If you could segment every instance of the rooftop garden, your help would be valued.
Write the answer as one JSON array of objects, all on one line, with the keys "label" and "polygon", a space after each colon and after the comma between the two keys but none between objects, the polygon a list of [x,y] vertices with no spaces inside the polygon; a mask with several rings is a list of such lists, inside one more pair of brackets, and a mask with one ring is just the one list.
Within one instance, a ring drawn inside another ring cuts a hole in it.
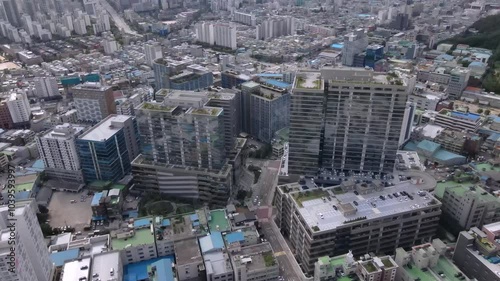
[{"label": "rooftop garden", "polygon": [[270,267],[276,265],[276,261],[272,253],[273,252],[266,252],[268,253],[264,253],[263,256],[265,264],[266,267]]},{"label": "rooftop garden", "polygon": [[192,112],[194,114],[210,115],[215,116],[219,113],[219,109],[215,108],[199,108],[197,109],[193,109]]},{"label": "rooftop garden", "polygon": [[321,88],[321,80],[318,78],[320,77],[315,78],[311,77],[307,77],[310,79],[307,79],[301,76],[298,76],[297,79],[296,87],[299,88],[319,89]]},{"label": "rooftop garden", "polygon": [[329,194],[325,191],[321,189],[317,189],[310,191],[300,192],[293,194],[293,197],[299,206],[302,207],[303,202],[311,200],[329,196]]},{"label": "rooftop garden", "polygon": [[319,227],[318,226],[314,226],[313,225],[312,230],[316,232],[320,231]]},{"label": "rooftop garden", "polygon": [[392,262],[388,259],[382,259],[382,264],[383,262],[384,266],[390,268],[388,267],[392,267],[394,266]]},{"label": "rooftop garden", "polygon": [[144,109],[153,110],[169,112],[173,110],[172,109],[175,107],[168,106],[161,104],[148,103],[144,103],[142,107]]},{"label": "rooftop garden", "polygon": [[368,272],[369,273],[375,272],[377,269],[374,264],[371,261],[363,265],[364,267]]}]

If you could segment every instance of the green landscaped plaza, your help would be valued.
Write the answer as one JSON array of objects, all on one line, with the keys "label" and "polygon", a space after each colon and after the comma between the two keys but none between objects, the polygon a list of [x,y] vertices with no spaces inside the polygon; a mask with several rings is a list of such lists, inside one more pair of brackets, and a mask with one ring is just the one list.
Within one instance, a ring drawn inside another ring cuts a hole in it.
[{"label": "green landscaped plaza", "polygon": [[228,231],[230,230],[230,226],[224,210],[214,210],[210,212],[210,216],[211,218],[208,224],[211,232],[221,232]]},{"label": "green landscaped plaza", "polygon": [[15,190],[16,192],[31,191],[33,187],[34,183],[35,182],[29,182],[27,183],[19,184],[15,185]]},{"label": "green landscaped plaza", "polygon": [[413,280],[420,279],[420,281],[436,281],[436,279],[429,271],[425,271],[425,272],[414,265],[413,264],[411,269],[407,266],[402,267],[404,268],[404,269]]},{"label": "green landscaped plaza", "polygon": [[493,171],[500,172],[500,166],[494,166],[489,163],[483,163],[475,165],[477,171],[479,172],[486,171],[484,172]]},{"label": "green landscaped plaza", "polygon": [[142,229],[136,230],[134,236],[126,238],[119,239],[117,238],[112,238],[111,244],[114,251],[115,250],[123,250],[128,245],[133,246],[131,247],[146,244],[154,244],[154,237],[151,233],[150,229],[148,228],[144,228],[146,229]]}]

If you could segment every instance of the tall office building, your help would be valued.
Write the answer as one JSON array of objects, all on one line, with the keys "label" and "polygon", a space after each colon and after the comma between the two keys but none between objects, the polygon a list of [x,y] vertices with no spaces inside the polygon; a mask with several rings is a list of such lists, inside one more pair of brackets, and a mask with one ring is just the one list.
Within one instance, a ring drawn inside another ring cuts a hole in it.
[{"label": "tall office building", "polygon": [[342,64],[348,66],[354,66],[354,60],[355,56],[364,51],[368,46],[368,38],[364,32],[364,30],[360,28],[344,36],[344,43],[342,51]]},{"label": "tall office building", "polygon": [[[24,201],[17,201],[13,210],[6,205],[0,206],[0,279],[3,281],[49,281],[53,280],[54,269],[44,239],[36,214],[38,208],[35,200],[28,200]],[[15,259],[11,258],[11,247],[15,247]],[[11,226],[15,221],[15,228],[13,232]],[[14,267],[14,272],[8,270]],[[14,246],[11,241],[16,241]]]},{"label": "tall office building", "polygon": [[82,182],[83,178],[76,143],[76,138],[85,130],[85,126],[72,125],[67,123],[62,125],[58,125],[48,132],[37,137],[36,140],[39,153],[44,163],[46,176],[61,179]]},{"label": "tall office building", "polygon": [[146,62],[148,65],[153,66],[153,64],[156,59],[160,59],[163,57],[162,53],[162,49],[161,45],[157,44],[148,44],[144,46],[144,50],[146,58]]},{"label": "tall office building", "polygon": [[393,169],[406,105],[408,80],[364,69],[338,68],[340,69],[323,69],[319,72],[302,72],[297,74],[291,98],[290,131],[289,173],[298,175],[315,174],[319,168],[391,173]]},{"label": "tall office building", "polygon": [[415,118],[416,107],[415,103],[407,102],[402,123],[402,126],[399,141],[399,145],[401,146],[409,140],[411,136],[413,125],[414,118]]},{"label": "tall office building", "polygon": [[[344,181],[333,179],[331,174],[325,173],[313,178],[309,177],[302,179],[297,183],[288,184],[276,187],[275,205],[277,209],[276,223],[284,235],[288,237],[298,262],[306,272],[312,273],[314,269],[314,264],[320,257],[341,255],[351,250],[354,256],[359,256],[370,252],[382,254],[393,254],[397,247],[407,248],[414,245],[429,242],[436,233],[441,212],[441,203],[430,194],[423,192],[416,186],[407,181],[388,188],[376,184],[356,183],[352,180]],[[328,187],[320,188],[319,185]]]},{"label": "tall office building", "polygon": [[[167,92],[162,103],[146,102],[135,109],[142,137],[143,154],[132,163],[133,174],[136,187],[141,190],[160,191],[169,195],[191,200],[198,200],[220,205],[224,205],[232,190],[232,167],[228,163],[226,150],[224,146],[234,137],[226,130],[227,118],[231,118],[231,114],[225,115],[223,107],[208,106],[209,94],[205,92],[173,91],[161,90]],[[162,92],[155,95],[163,95]]]},{"label": "tall office building", "polygon": [[34,77],[35,88],[37,97],[42,98],[49,98],[59,96],[59,92],[56,78],[54,77],[36,77],[35,79]]},{"label": "tall office building", "polygon": [[123,115],[110,115],[89,130],[79,136],[76,142],[79,154],[82,169],[85,181],[90,182],[95,180],[114,181],[118,181],[130,172],[130,163],[139,153],[139,133],[137,123],[135,117]]},{"label": "tall office building", "polygon": [[99,0],[83,0],[83,4],[85,11],[88,15],[94,16],[96,15],[98,10],[98,6]]},{"label": "tall office building", "polygon": [[75,86],[71,89],[75,106],[77,110],[78,119],[82,121],[98,122],[109,115],[116,113],[116,107],[113,95],[112,87],[102,85],[98,82],[86,82],[86,83]]},{"label": "tall office building", "polygon": [[244,111],[250,121],[250,128],[249,133],[254,137],[263,142],[270,143],[274,137],[276,132],[284,128],[289,126],[290,93],[285,89],[266,84],[260,84],[258,91],[251,93],[245,92],[244,95],[250,95],[250,97],[244,100],[250,100],[250,111]]},{"label": "tall office building", "polygon": [[450,74],[450,78],[446,92],[449,96],[451,98],[456,99],[460,99],[461,96],[463,91],[467,86],[470,75],[470,70],[466,68],[460,67],[458,67],[451,70]]},{"label": "tall office building", "polygon": [[240,101],[240,94],[236,91],[228,90],[223,92],[209,92],[208,96],[209,100],[207,103],[207,106],[214,107],[218,107],[223,109],[224,137],[224,146],[226,153],[233,149],[236,141],[236,137],[238,136],[241,131],[240,122],[240,113],[239,109]]}]

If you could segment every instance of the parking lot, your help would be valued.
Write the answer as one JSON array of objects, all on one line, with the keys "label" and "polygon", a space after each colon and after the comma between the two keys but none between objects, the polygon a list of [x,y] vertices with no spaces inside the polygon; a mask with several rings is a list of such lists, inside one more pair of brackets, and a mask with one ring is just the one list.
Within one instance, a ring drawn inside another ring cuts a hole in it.
[{"label": "parking lot", "polygon": [[[92,215],[90,204],[91,204],[92,197],[87,197],[86,192],[75,193],[56,191],[53,195],[48,207],[50,224],[53,227],[59,227],[69,225],[75,228],[75,231],[82,231],[85,225],[89,223]],[[85,202],[81,202],[81,195],[85,195]],[[76,201],[76,203],[71,203],[72,199]]]}]

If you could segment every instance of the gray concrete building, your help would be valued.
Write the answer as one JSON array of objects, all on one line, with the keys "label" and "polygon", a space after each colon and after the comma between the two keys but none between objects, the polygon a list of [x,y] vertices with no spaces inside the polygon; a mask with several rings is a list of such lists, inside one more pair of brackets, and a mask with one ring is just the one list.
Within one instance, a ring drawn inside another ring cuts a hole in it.
[{"label": "gray concrete building", "polygon": [[116,107],[113,95],[112,87],[102,85],[98,82],[86,82],[86,83],[75,86],[71,90],[75,107],[76,107],[78,120],[88,122],[97,123],[111,114],[116,114]]},{"label": "gray concrete building", "polygon": [[321,256],[337,256],[351,250],[355,256],[363,255],[370,252],[385,254],[393,254],[397,247],[408,247],[430,241],[436,232],[441,212],[440,208],[441,203],[430,194],[421,191],[414,185],[409,182],[404,182],[392,187],[385,188],[377,184],[355,183],[351,181],[344,181],[341,185],[319,188],[318,184],[327,185],[326,174],[313,179],[305,178],[297,183],[282,185],[277,187],[275,199],[275,204],[277,211],[276,223],[281,230],[290,241],[292,251],[305,272],[313,273],[315,263]]},{"label": "gray concrete building", "polygon": [[482,231],[475,227],[472,228],[468,231],[464,231],[460,233],[454,250],[453,260],[458,267],[470,278],[474,278],[480,281],[500,281],[500,266],[497,262],[500,258],[498,252],[499,245],[497,241],[500,233],[500,223],[497,222],[492,224],[484,226]]},{"label": "gray concrete building", "polygon": [[368,38],[364,32],[364,29],[360,28],[348,34],[344,35],[344,43],[342,51],[342,64],[348,66],[354,66],[354,57],[358,54],[364,51],[368,46]]},{"label": "gray concrete building", "polygon": [[337,69],[323,69],[319,72],[298,72],[295,80],[291,98],[290,121],[290,140],[289,173],[299,175],[316,173],[318,168],[379,172],[392,172],[394,167],[400,134],[404,117],[409,85],[413,84],[413,78],[400,77],[396,74],[379,73],[369,70],[354,68],[339,68]]}]

